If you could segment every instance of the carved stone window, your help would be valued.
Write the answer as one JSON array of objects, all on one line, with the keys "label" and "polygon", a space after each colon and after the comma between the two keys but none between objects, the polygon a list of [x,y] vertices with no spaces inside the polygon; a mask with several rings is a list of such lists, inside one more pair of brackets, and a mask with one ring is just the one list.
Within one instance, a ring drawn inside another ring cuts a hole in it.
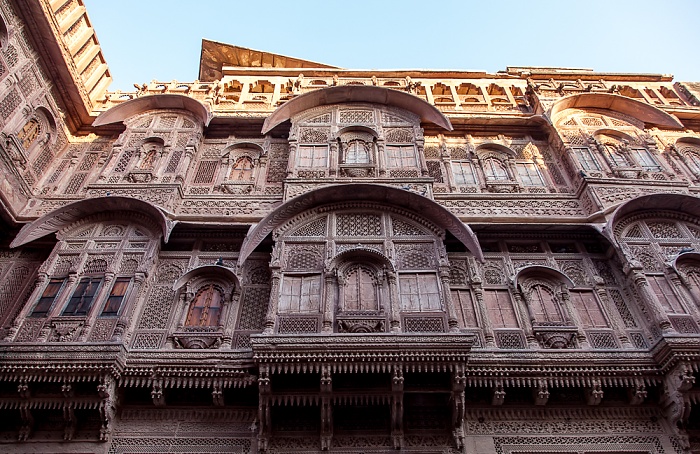
[{"label": "carved stone window", "polygon": [[511,299],[509,291],[504,289],[484,289],[484,301],[489,318],[494,328],[518,328],[518,324],[517,319]]},{"label": "carved stone window", "polygon": [[214,326],[218,326],[221,313],[222,303],[223,298],[221,291],[213,284],[208,284],[199,290],[190,305],[185,323],[185,326],[196,326],[201,327]]},{"label": "carved stone window", "polygon": [[379,307],[374,276],[371,270],[361,265],[355,265],[345,271],[343,280],[341,309],[345,312],[362,311],[378,311]]},{"label": "carved stone window", "polygon": [[299,146],[297,162],[298,167],[310,168],[311,167],[328,167],[328,146],[323,145],[315,146],[307,145],[305,146]]},{"label": "carved stone window", "polygon": [[440,297],[440,293],[437,276],[433,273],[402,273],[399,278],[400,296],[403,311],[417,312],[428,311],[439,311],[441,308]]},{"label": "carved stone window", "polygon": [[507,181],[511,179],[507,171],[505,164],[501,161],[495,158],[488,158],[481,162],[483,167],[485,177],[487,181]]},{"label": "carved stone window", "polygon": [[85,277],[80,280],[61,315],[64,316],[83,316],[87,315],[91,308],[95,298],[103,282],[103,277]]},{"label": "carved stone window", "polygon": [[321,275],[313,275],[295,276],[285,275],[282,280],[281,291],[279,305],[279,312],[318,312],[320,308],[321,290]]},{"label": "carved stone window", "polygon": [[53,278],[50,279],[33,310],[31,314],[32,317],[46,317],[52,308],[54,303],[60,295],[66,280],[65,278]]},{"label": "carved stone window", "polygon": [[396,168],[417,167],[418,163],[414,145],[386,145],[387,167],[392,168]]},{"label": "carved stone window", "polygon": [[606,144],[604,147],[606,154],[610,161],[613,166],[622,167],[627,167],[631,165],[628,160],[620,146],[616,144]]},{"label": "carved stone window", "polygon": [[666,312],[670,314],[685,314],[686,311],[680,301],[666,277],[662,275],[647,275],[647,280],[651,289]]},{"label": "carved stone window", "polygon": [[161,143],[155,142],[147,142],[143,144],[141,152],[141,156],[139,164],[139,170],[154,170],[155,166],[163,147]]},{"label": "carved stone window", "polygon": [[118,316],[126,296],[131,283],[132,279],[127,277],[120,277],[115,280],[104,307],[101,314],[102,317]]},{"label": "carved stone window", "polygon": [[24,149],[29,150],[34,141],[38,138],[41,133],[41,126],[40,122],[36,119],[33,118],[28,121],[18,133],[17,136],[21,142]]},{"label": "carved stone window", "polygon": [[473,185],[477,182],[473,167],[470,161],[452,161],[452,170],[454,178],[455,184],[460,185]]},{"label": "carved stone window", "polygon": [[235,163],[231,171],[229,176],[229,180],[234,181],[248,181],[253,179],[253,171],[254,167],[253,162],[251,158],[247,156],[243,156],[238,159]]},{"label": "carved stone window", "polygon": [[369,149],[370,145],[363,141],[359,140],[354,140],[348,144],[347,149],[345,156],[345,164],[362,164],[370,162],[370,156]]},{"label": "carved stone window", "polygon": [[607,328],[608,324],[602,311],[594,292],[589,290],[584,290],[580,291],[570,291],[571,300],[581,320],[583,328]]},{"label": "carved stone window", "polygon": [[574,147],[573,151],[580,165],[583,170],[590,170],[597,171],[601,170],[600,165],[591,151],[588,147]]},{"label": "carved stone window", "polygon": [[632,157],[637,163],[642,168],[647,171],[659,171],[663,170],[649,150],[641,147],[633,148],[629,150]]},{"label": "carved stone window", "polygon": [[534,163],[516,163],[516,169],[518,173],[518,177],[521,183],[525,186],[544,186],[545,183],[537,167]]},{"label": "carved stone window", "polygon": [[565,320],[562,313],[562,309],[557,298],[554,290],[547,286],[542,284],[534,284],[526,294],[526,298],[530,306],[534,323],[545,326],[554,324],[555,325],[563,324]]},{"label": "carved stone window", "polygon": [[457,312],[459,327],[462,328],[474,328],[478,327],[478,323],[471,293],[468,289],[453,289],[451,291],[452,301]]}]

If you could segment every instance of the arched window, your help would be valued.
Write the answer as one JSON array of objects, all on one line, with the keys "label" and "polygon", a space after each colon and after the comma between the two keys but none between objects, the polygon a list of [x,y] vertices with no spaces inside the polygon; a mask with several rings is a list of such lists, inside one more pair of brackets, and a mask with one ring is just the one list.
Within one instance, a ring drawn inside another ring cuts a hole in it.
[{"label": "arched window", "polygon": [[638,148],[631,148],[630,153],[640,167],[647,171],[662,171],[661,167],[652,154],[648,149],[644,148],[636,147]]},{"label": "arched window", "polygon": [[221,312],[222,298],[221,292],[212,284],[208,284],[199,290],[196,295],[190,306],[185,324],[187,326],[197,326],[201,327],[218,326]]},{"label": "arched window", "polygon": [[345,159],[345,163],[352,164],[369,163],[370,161],[367,144],[363,141],[358,140],[354,140],[348,144]]},{"label": "arched window", "polygon": [[484,174],[487,181],[506,181],[510,179],[507,171],[503,163],[499,160],[495,158],[488,158],[483,161]]},{"label": "arched window", "polygon": [[378,310],[378,306],[377,295],[373,277],[370,270],[362,266],[357,265],[351,268],[346,272],[345,279],[345,284],[343,287],[343,298],[342,311],[374,311]]},{"label": "arched window", "polygon": [[532,315],[536,323],[541,325],[556,324],[560,324],[564,322],[561,310],[552,289],[542,284],[534,284],[529,291],[529,301],[532,311]]},{"label": "arched window", "polygon": [[621,167],[625,167],[630,165],[630,164],[627,158],[619,147],[619,146],[611,144],[605,144],[604,148],[608,157],[610,161],[613,166]]},{"label": "arched window", "polygon": [[22,145],[25,150],[29,150],[29,149],[33,143],[41,133],[41,126],[40,122],[36,119],[33,118],[28,121],[18,133],[17,135],[18,139],[22,142]]},{"label": "arched window", "polygon": [[238,159],[235,163],[231,171],[229,176],[229,180],[236,181],[244,181],[253,179],[253,162],[251,158],[247,156],[243,156]]}]

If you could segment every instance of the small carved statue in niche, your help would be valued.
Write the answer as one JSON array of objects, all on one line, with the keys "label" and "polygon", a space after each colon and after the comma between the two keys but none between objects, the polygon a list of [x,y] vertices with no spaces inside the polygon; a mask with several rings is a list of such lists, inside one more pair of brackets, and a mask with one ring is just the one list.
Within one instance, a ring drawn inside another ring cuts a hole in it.
[{"label": "small carved statue in niche", "polygon": [[143,145],[142,158],[139,167],[140,170],[153,170],[155,166],[155,163],[162,148],[162,146],[156,143],[147,143]]}]

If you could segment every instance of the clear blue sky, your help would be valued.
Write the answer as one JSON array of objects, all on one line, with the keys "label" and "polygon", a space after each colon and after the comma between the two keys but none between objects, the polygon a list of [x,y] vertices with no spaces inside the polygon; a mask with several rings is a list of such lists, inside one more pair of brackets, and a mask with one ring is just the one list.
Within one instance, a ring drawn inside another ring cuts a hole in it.
[{"label": "clear blue sky", "polygon": [[700,0],[604,0],[516,1],[494,0],[477,2],[464,0],[427,1],[335,0],[314,1],[138,0],[84,0],[114,80],[110,90],[133,90],[133,84],[159,80],[193,81],[197,78],[202,38],[353,69],[469,69],[496,72],[510,66],[558,66],[591,68],[603,72],[639,72],[673,74],[679,81],[700,81],[700,27],[697,23],[700,11]]}]

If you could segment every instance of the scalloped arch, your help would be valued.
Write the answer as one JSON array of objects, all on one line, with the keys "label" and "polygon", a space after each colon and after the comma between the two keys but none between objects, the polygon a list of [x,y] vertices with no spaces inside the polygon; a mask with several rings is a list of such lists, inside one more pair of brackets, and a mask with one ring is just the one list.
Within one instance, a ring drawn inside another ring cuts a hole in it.
[{"label": "scalloped arch", "polygon": [[240,285],[239,280],[235,273],[231,270],[223,266],[215,265],[202,265],[187,272],[176,281],[173,285],[173,290],[177,291],[179,289],[194,277],[206,275],[224,277],[224,279],[230,279],[237,288]]}]

